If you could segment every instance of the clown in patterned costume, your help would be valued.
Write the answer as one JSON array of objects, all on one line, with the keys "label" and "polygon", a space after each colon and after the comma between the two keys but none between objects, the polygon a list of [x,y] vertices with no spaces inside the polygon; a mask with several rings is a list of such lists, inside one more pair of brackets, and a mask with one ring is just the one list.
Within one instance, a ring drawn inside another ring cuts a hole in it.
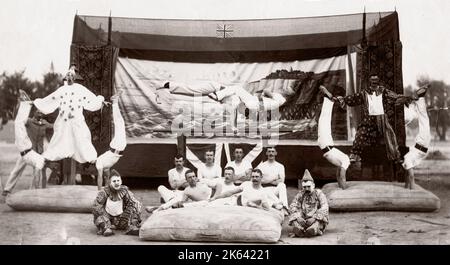
[{"label": "clown in patterned costume", "polygon": [[314,181],[308,170],[306,170],[302,179],[302,190],[300,190],[291,203],[289,209],[290,214],[288,218],[289,225],[293,227],[294,236],[301,237],[310,237],[320,235],[322,235],[329,221],[329,206],[326,197],[322,191],[318,189],[315,189]]},{"label": "clown in patterned costume", "polygon": [[111,178],[108,186],[103,188],[98,194],[94,202],[93,209],[94,224],[95,224],[98,230],[97,235],[110,236],[114,234],[113,229],[125,230],[125,233],[129,235],[138,235],[141,222],[141,212],[142,204],[136,199],[131,191],[126,186],[122,185],[121,177],[116,170],[111,170]]},{"label": "clown in patterned costume", "polygon": [[363,108],[363,113],[362,120],[358,126],[353,145],[350,154],[350,162],[361,162],[361,155],[365,148],[377,143],[378,137],[383,137],[385,141],[387,156],[388,159],[396,162],[401,162],[395,133],[389,122],[385,111],[395,105],[399,106],[411,104],[414,98],[397,94],[383,86],[379,85],[379,79],[377,75],[371,75],[370,80],[370,86],[367,91],[363,91],[355,94],[342,97],[338,95],[337,99],[342,105],[353,106],[361,105]]}]

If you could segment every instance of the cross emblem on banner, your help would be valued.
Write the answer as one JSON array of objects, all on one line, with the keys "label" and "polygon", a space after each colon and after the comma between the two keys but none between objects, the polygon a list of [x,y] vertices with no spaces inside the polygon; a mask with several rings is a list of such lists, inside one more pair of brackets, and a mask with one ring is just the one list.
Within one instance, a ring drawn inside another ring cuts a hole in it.
[{"label": "cross emblem on banner", "polygon": [[232,37],[233,29],[233,25],[229,24],[226,24],[222,25],[217,25],[216,34],[217,32],[217,38],[228,38]]}]

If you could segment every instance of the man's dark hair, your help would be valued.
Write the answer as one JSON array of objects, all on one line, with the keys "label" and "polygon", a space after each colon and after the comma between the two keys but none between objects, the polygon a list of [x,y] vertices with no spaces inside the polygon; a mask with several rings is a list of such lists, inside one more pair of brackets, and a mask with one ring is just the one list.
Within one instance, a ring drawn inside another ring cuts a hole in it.
[{"label": "man's dark hair", "polygon": [[209,149],[205,151],[205,155],[207,152],[213,152],[215,155],[215,150],[213,149]]},{"label": "man's dark hair", "polygon": [[261,170],[257,168],[256,168],[252,170],[252,173],[255,172],[259,174],[261,177],[263,175]]},{"label": "man's dark hair", "polygon": [[224,169],[224,173],[226,170],[230,170],[234,172],[233,173],[234,175],[235,171],[233,167],[225,167]]},{"label": "man's dark hair", "polygon": [[184,156],[180,154],[178,154],[173,158],[178,159],[183,158],[184,161]]},{"label": "man's dark hair", "polygon": [[266,147],[266,153],[267,151],[267,150],[272,149],[274,149],[276,152],[276,147],[274,146],[270,146]]},{"label": "man's dark hair", "polygon": [[190,173],[194,173],[195,175],[195,171],[191,169],[188,169],[187,171],[186,169],[185,176]]},{"label": "man's dark hair", "polygon": [[241,145],[237,145],[234,147],[234,151],[236,151],[236,149],[239,149],[244,150],[243,146]]}]

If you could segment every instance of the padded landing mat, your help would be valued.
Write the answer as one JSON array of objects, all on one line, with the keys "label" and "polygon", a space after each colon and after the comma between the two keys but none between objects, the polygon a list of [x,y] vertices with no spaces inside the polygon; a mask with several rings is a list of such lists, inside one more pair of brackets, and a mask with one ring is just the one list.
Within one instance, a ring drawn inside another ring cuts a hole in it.
[{"label": "padded landing mat", "polygon": [[372,181],[347,181],[348,188],[344,190],[340,189],[336,183],[330,183],[325,185],[322,189],[328,200],[330,211],[399,211],[422,212],[432,212],[440,209],[440,199],[432,193],[424,189],[416,184],[416,189],[412,190],[404,188],[404,183]]},{"label": "padded landing mat", "polygon": [[93,204],[98,192],[97,186],[77,185],[65,185],[61,186],[56,186],[43,189],[25,190],[19,191],[8,196],[6,200],[7,205],[15,210],[24,211],[60,212],[91,213]]},{"label": "padded landing mat", "polygon": [[282,227],[281,228],[282,216],[272,211],[267,211],[248,207],[236,206],[210,206],[206,207],[197,207],[170,209],[158,212],[150,216],[141,227],[140,232],[140,238],[144,240],[159,241],[198,241],[221,242],[254,242],[275,243],[280,239]]}]

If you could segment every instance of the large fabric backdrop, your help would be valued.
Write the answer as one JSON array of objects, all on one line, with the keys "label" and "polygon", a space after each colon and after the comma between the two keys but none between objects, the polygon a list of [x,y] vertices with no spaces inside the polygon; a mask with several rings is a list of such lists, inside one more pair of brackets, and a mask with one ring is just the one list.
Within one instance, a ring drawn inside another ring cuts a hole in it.
[{"label": "large fabric backdrop", "polygon": [[[257,98],[263,90],[282,94],[279,112],[258,112],[264,119],[256,124],[259,134],[261,127],[274,128],[279,131],[278,158],[285,164],[287,176],[301,176],[306,167],[318,178],[334,177],[335,170],[323,157],[323,153],[317,146],[317,119],[322,105],[318,87],[322,83],[334,93],[350,95],[364,89],[369,73],[378,73],[382,83],[397,93],[403,94],[402,73],[402,45],[400,38],[397,12],[371,13],[299,18],[231,20],[158,19],[89,16],[75,15],[70,61],[77,64],[88,88],[96,94],[104,95],[107,100],[118,89],[125,90],[119,102],[126,124],[128,146],[116,168],[125,176],[166,176],[168,168],[173,166],[173,157],[187,142],[187,148],[193,155],[190,161],[201,160],[205,149],[222,148],[221,165],[226,165],[227,144],[246,143],[249,148],[259,142],[257,135],[249,133],[255,119],[241,108],[245,98]],[[332,120],[332,131],[336,146],[346,153],[350,147],[362,112],[356,107],[343,110],[335,104]],[[110,108],[105,108],[100,112],[86,114],[86,120],[92,133],[92,140],[99,153],[108,149],[112,134]],[[207,94],[217,88],[215,84],[225,87],[218,94],[230,87],[242,89],[248,96],[239,98],[236,119],[228,117],[228,112],[220,119],[210,119],[230,105],[235,106],[236,97],[224,98],[220,103],[208,98]],[[372,148],[372,156],[367,158],[364,170],[383,165],[384,176],[392,177],[392,165],[385,163],[385,148],[381,142]],[[405,145],[403,109],[392,106],[385,110],[401,147]],[[184,141],[173,132],[174,127],[182,130],[189,137]],[[186,84],[183,90],[170,86],[178,83]],[[159,89],[167,80],[171,84],[168,89]],[[349,175],[359,180],[363,177],[357,172]],[[265,154],[261,153],[254,163],[258,163]],[[193,97],[194,92],[201,92],[201,97]],[[210,124],[214,131],[204,131]],[[366,173],[365,177],[381,175]],[[238,130],[228,130],[235,125]]]},{"label": "large fabric backdrop", "polygon": [[[279,107],[280,116],[276,119],[272,118],[270,126],[279,130],[281,139],[301,139],[314,140],[317,136],[318,105],[321,104],[322,98],[318,93],[320,83],[330,88],[336,93],[345,94],[346,80],[346,55],[329,58],[303,61],[251,63],[193,63],[144,60],[119,57],[116,68],[115,79],[116,89],[123,89],[121,109],[125,119],[128,137],[145,139],[158,138],[173,138],[177,136],[171,129],[174,121],[180,120],[187,121],[188,128],[195,130],[193,137],[210,137],[225,136],[221,133],[207,133],[202,130],[204,123],[210,120],[216,120],[214,126],[220,128],[232,127],[235,121],[232,113],[226,112],[230,117],[221,116],[226,107],[234,103],[229,100],[218,102],[205,95],[214,90],[211,84],[219,84],[224,87],[231,85],[241,87],[251,94],[257,96],[264,90],[285,95],[286,102]],[[346,111],[335,107],[334,127],[335,139],[347,139]],[[267,126],[267,124],[257,120],[251,119],[245,115],[245,105],[241,104],[237,112],[237,124],[255,128]],[[188,89],[158,89],[167,81],[174,86],[178,83],[185,85]],[[237,134],[232,133],[233,136],[256,138],[260,136],[240,130]],[[198,92],[199,97],[194,99],[194,92]],[[185,110],[180,113],[180,109]]]}]

